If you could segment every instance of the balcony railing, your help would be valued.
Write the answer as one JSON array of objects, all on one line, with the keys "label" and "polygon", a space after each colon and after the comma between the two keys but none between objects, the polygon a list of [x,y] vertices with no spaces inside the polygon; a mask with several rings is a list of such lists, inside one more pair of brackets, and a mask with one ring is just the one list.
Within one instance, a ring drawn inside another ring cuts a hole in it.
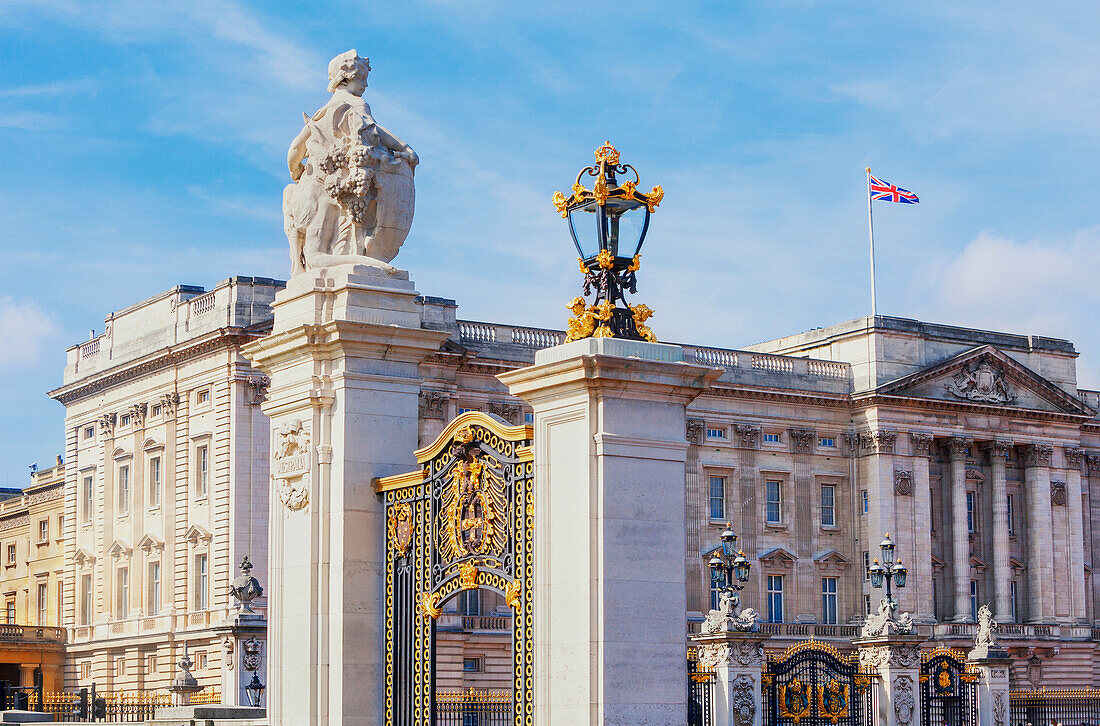
[{"label": "balcony railing", "polygon": [[0,642],[52,642],[63,643],[66,639],[66,629],[58,627],[34,626],[12,624],[0,625]]}]

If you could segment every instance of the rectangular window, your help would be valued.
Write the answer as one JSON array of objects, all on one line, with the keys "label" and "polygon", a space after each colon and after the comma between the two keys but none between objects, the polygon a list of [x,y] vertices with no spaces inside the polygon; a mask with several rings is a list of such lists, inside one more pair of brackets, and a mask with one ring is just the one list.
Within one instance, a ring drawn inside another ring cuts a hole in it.
[{"label": "rectangular window", "polygon": [[151,407],[150,412],[150,418],[159,418],[162,412],[162,405],[156,404]]},{"label": "rectangular window", "polygon": [[126,427],[130,425],[131,421],[131,417],[129,414],[125,414],[120,417],[119,422],[119,427]]},{"label": "rectangular window", "polygon": [[479,616],[481,613],[481,606],[480,590],[475,589],[473,590],[464,590],[459,594],[458,609],[459,614],[465,616]]},{"label": "rectangular window", "polygon": [[865,515],[869,512],[869,497],[868,490],[861,490],[860,494],[861,500],[861,513]]},{"label": "rectangular window", "polygon": [[1008,533],[1010,536],[1015,534],[1014,527],[1014,518],[1013,495],[1009,494],[1006,499],[1007,509],[1007,521]]},{"label": "rectangular window", "polygon": [[867,615],[872,615],[871,595],[864,595],[865,613]]},{"label": "rectangular window", "polygon": [[159,613],[161,609],[161,586],[160,563],[150,563],[148,569],[148,587],[147,614],[151,615],[155,615]]},{"label": "rectangular window", "polygon": [[477,411],[479,409],[474,408],[464,407],[459,407],[458,410],[458,414],[460,415],[467,412],[473,411]]},{"label": "rectangular window", "polygon": [[59,515],[57,521],[57,533],[58,538],[62,538],[64,535],[64,526],[65,522],[64,515]]},{"label": "rectangular window", "polygon": [[196,495],[200,497],[206,496],[208,490],[209,472],[209,448],[206,444],[196,448],[196,471],[195,475]]},{"label": "rectangular window", "polygon": [[870,560],[868,551],[863,551],[863,577],[864,581],[869,581],[869,574]]},{"label": "rectangular window", "polygon": [[48,584],[43,582],[37,584],[37,608],[38,614],[37,625],[42,626],[47,625],[48,595]]},{"label": "rectangular window", "polygon": [[769,575],[767,578],[767,590],[768,622],[775,623],[779,623],[783,622],[783,577],[776,575]]},{"label": "rectangular window", "polygon": [[94,436],[95,430],[94,426],[86,426],[83,430],[83,440],[91,440]]},{"label": "rectangular window", "polygon": [[9,544],[7,547],[7,564],[12,565],[16,564],[17,560],[17,552],[15,544]]},{"label": "rectangular window", "polygon": [[1010,581],[1009,585],[1010,589],[1010,597],[1011,619],[1013,623],[1018,622],[1017,601],[1017,585],[1016,581]]},{"label": "rectangular window", "polygon": [[90,625],[93,611],[93,602],[92,577],[90,574],[86,574],[81,577],[80,595],[81,601],[80,621],[82,625]]},{"label": "rectangular window", "polygon": [[971,618],[973,622],[977,622],[977,617],[979,605],[978,602],[979,598],[978,591],[978,583],[975,579],[970,582],[970,602]]},{"label": "rectangular window", "polygon": [[197,403],[201,405],[204,404],[208,404],[210,401],[210,389],[203,389],[198,392],[197,397]]},{"label": "rectangular window", "polygon": [[533,412],[524,412],[524,423],[527,425],[532,425],[534,422],[534,416]]},{"label": "rectangular window", "polygon": [[149,459],[149,506],[154,507],[160,505],[161,495],[161,458],[158,456]]},{"label": "rectangular window", "polygon": [[207,609],[208,599],[208,558],[206,554],[196,555],[195,562],[195,606],[197,610],[203,610]]},{"label": "rectangular window", "polygon": [[120,515],[128,513],[130,497],[130,482],[129,477],[130,469],[128,465],[119,466],[118,473],[118,514]]},{"label": "rectangular window", "polygon": [[826,624],[835,624],[838,622],[837,617],[837,577],[822,577],[822,622]]},{"label": "rectangular window", "polygon": [[196,654],[195,664],[196,662],[196,668],[201,670],[205,670],[208,665],[208,661],[207,654],[201,651]]},{"label": "rectangular window", "polygon": [[767,433],[767,432],[763,434],[763,443],[781,443],[781,433]]},{"label": "rectangular window", "polygon": [[16,624],[16,604],[14,599],[6,600],[5,613],[5,619],[7,624],[12,625]]},{"label": "rectangular window", "polygon": [[835,438],[831,437],[822,437],[818,439],[818,443],[819,447],[826,448],[836,448],[836,443]]},{"label": "rectangular window", "polygon": [[976,494],[973,492],[966,492],[966,500],[967,522],[968,532],[972,533],[976,532],[975,501]]},{"label": "rectangular window", "polygon": [[94,497],[93,480],[92,476],[85,476],[83,479],[82,492],[83,506],[83,521],[89,524],[92,520],[94,501]]},{"label": "rectangular window", "polygon": [[708,439],[726,439],[726,430],[723,428],[706,428],[706,434]]},{"label": "rectangular window", "polygon": [[480,659],[475,657],[467,657],[463,659],[463,672],[478,672],[481,670],[480,663]]},{"label": "rectangular window", "polygon": [[146,672],[149,674],[153,674],[157,673],[157,658],[155,654],[149,654],[146,659]]},{"label": "rectangular window", "polygon": [[124,567],[116,570],[116,619],[124,619],[128,617],[129,597],[129,573],[128,568]]},{"label": "rectangular window", "polygon": [[710,601],[712,610],[717,610],[719,602],[719,593],[721,589],[729,585],[729,574],[727,571],[717,582],[713,576],[710,577]]},{"label": "rectangular window", "polygon": [[831,485],[823,485],[820,487],[821,495],[821,526],[835,526],[835,486]]},{"label": "rectangular window", "polygon": [[49,539],[49,519],[39,520],[39,542],[47,542]]},{"label": "rectangular window", "polygon": [[709,476],[710,520],[721,520],[725,519],[725,487],[726,479],[722,476]]},{"label": "rectangular window", "polygon": [[782,511],[781,482],[776,480],[770,480],[766,482],[766,522],[769,524],[780,524],[782,521]]}]

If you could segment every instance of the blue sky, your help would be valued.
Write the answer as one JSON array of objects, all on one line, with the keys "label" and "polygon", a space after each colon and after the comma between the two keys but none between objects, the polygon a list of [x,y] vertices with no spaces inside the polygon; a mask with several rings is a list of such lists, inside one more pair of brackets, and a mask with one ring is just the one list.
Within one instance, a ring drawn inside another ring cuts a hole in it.
[{"label": "blue sky", "polygon": [[657,311],[650,324],[661,339],[736,347],[869,313],[864,167],[921,195],[920,206],[876,205],[880,313],[1071,339],[1078,345],[1080,385],[1100,388],[1100,334],[1093,320],[1100,298],[1100,212],[1094,196],[1100,180],[1100,5],[1090,2],[851,3],[808,0],[698,3],[312,2],[1,0],[0,5],[0,141],[6,161],[0,179],[0,427],[0,484],[24,485],[30,462],[50,463],[63,446],[62,407],[44,395],[59,382],[66,347],[103,328],[104,315],[178,283],[210,285],[232,274],[285,277],[289,268],[280,210],[287,146],[307,113],[325,103],[326,63],[351,46],[373,62],[367,98],[377,119],[418,151],[416,219],[396,264],[409,269],[421,293],[458,299],[461,317],[561,327],[578,284],[569,236],[549,201],[609,138],[640,171],[643,185],[662,184],[667,192],[647,239],[638,297]]}]

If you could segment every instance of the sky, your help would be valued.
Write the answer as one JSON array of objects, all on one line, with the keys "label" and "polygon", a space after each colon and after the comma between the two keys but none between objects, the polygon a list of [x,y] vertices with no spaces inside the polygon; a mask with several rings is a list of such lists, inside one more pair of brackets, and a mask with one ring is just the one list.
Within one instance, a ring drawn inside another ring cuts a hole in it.
[{"label": "sky", "polygon": [[733,348],[870,314],[865,168],[920,195],[920,205],[875,204],[879,314],[1069,339],[1077,346],[1079,385],[1100,389],[1100,331],[1094,321],[1100,297],[1100,165],[1100,2],[859,3],[822,0],[654,3],[445,1],[244,3],[238,0],[0,0],[0,364],[0,485],[25,487],[32,462],[48,466],[63,448],[63,407],[45,394],[60,384],[66,348],[103,329],[104,316],[177,284],[211,285],[232,275],[286,278],[290,267],[281,222],[281,190],[289,181],[285,154],[303,119],[326,102],[326,62],[351,47],[372,60],[367,99],[377,120],[417,150],[415,221],[396,263],[409,271],[421,294],[455,298],[462,318],[562,328],[580,284],[568,230],[549,202],[608,139],[640,173],[642,189],[660,183],[666,191],[645,243],[637,297],[657,312],[649,322],[660,339]]}]

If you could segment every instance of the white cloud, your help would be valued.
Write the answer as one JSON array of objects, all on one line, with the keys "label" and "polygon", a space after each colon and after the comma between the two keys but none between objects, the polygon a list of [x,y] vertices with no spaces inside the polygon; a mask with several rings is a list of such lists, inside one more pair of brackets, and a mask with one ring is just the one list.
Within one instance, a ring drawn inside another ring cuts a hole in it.
[{"label": "white cloud", "polygon": [[940,272],[936,295],[925,318],[1010,332],[1070,339],[1082,355],[1078,361],[1080,386],[1100,387],[1100,332],[1095,325],[1094,314],[1100,303],[1100,288],[1095,281],[1100,266],[1100,226],[1079,231],[1065,240],[1021,242],[999,236],[989,231],[983,232]]},{"label": "white cloud", "polygon": [[61,116],[57,114],[33,111],[19,111],[0,115],[0,128],[10,128],[28,131],[48,131],[57,130],[64,127],[64,122]]},{"label": "white cloud", "polygon": [[0,369],[8,367],[26,366],[38,361],[47,343],[57,336],[59,331],[52,315],[43,310],[34,302],[27,300],[17,300],[9,296],[2,296],[0,300]]}]

